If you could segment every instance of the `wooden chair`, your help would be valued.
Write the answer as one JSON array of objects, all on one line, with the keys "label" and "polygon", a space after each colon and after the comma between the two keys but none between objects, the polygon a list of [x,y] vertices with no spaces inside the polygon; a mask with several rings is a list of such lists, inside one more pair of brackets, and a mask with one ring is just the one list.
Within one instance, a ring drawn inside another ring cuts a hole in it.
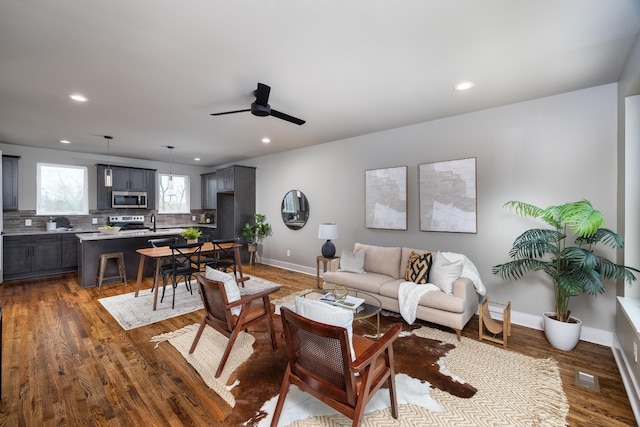
[{"label": "wooden chair", "polygon": [[[190,349],[189,354],[194,352],[204,329],[207,324],[230,339],[229,340],[215,374],[216,379],[220,376],[236,339],[241,331],[256,323],[266,319],[270,333],[273,349],[277,348],[275,333],[272,317],[272,312],[269,295],[277,291],[279,287],[271,288],[254,294],[242,295],[239,300],[229,302],[225,286],[223,282],[208,279],[198,272],[196,276],[205,311],[205,314]],[[234,307],[241,307],[240,315],[235,315],[230,311]]]},{"label": "wooden chair", "polygon": [[395,374],[392,345],[401,330],[401,325],[397,323],[376,342],[354,334],[353,343],[357,359],[352,361],[347,329],[337,326],[333,326],[307,319],[284,307],[280,308],[289,361],[272,421],[271,427],[277,426],[290,384],[294,384],[300,388],[353,420],[352,426],[358,426],[363,416],[365,407],[368,402],[384,383],[388,381],[392,416],[397,419],[398,414],[395,385]]},{"label": "wooden chair", "polygon": [[171,262],[161,266],[161,271],[163,278],[163,290],[161,300],[162,303],[164,296],[165,290],[170,277],[171,279],[173,293],[172,296],[172,310],[175,306],[175,292],[178,282],[178,277],[182,277],[188,290],[192,293],[192,289],[190,283],[192,276],[199,272],[200,257],[201,255],[202,242],[188,244],[173,244],[169,246],[172,252]]}]

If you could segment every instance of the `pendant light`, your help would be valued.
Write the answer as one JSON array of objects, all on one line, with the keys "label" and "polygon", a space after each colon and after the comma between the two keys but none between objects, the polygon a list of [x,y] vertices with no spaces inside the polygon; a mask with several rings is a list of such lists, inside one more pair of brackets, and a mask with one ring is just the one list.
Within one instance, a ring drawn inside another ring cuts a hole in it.
[{"label": "pendant light", "polygon": [[110,142],[113,138],[114,137],[105,135],[104,137],[107,141],[108,149],[108,156],[107,167],[104,172],[105,172],[104,180],[105,186],[106,187],[112,187],[113,183],[112,178],[112,170],[110,164]]},{"label": "pendant light", "polygon": [[172,166],[172,159],[171,155],[172,151],[174,148],[174,146],[167,146],[168,150],[169,148],[170,166],[170,171],[168,183],[168,189],[171,190],[173,189],[173,185]]}]

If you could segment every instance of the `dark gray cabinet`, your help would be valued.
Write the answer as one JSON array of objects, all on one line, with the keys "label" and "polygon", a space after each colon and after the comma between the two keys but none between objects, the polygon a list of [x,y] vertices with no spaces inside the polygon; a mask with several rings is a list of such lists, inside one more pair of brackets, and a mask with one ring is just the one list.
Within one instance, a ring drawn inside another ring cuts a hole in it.
[{"label": "dark gray cabinet", "polygon": [[236,169],[243,166],[230,166],[216,171],[217,181],[217,192],[233,192],[235,187],[235,173]]},{"label": "dark gray cabinet", "polygon": [[6,279],[35,276],[63,272],[62,265],[61,234],[43,234],[41,235],[13,236],[5,236],[3,240],[3,260],[4,276]]},{"label": "dark gray cabinet", "polygon": [[216,209],[217,205],[217,172],[202,174],[201,177],[201,208],[204,210],[209,210]]},{"label": "dark gray cabinet", "polygon": [[2,184],[3,210],[18,210],[18,164],[19,156],[14,156],[2,155]]},{"label": "dark gray cabinet", "polygon": [[[217,239],[225,239],[240,238],[243,242],[241,231],[245,223],[254,221],[256,185],[255,182],[256,171],[255,167],[251,167],[235,165],[228,168],[223,169],[222,176],[232,177],[232,181],[233,191],[218,192],[217,197],[217,209],[216,213]],[[244,262],[248,261],[249,256],[245,246],[241,251],[242,259]],[[220,169],[217,172],[219,188],[220,190]],[[231,173],[226,172],[231,168]]]},{"label": "dark gray cabinet", "polygon": [[118,191],[138,191],[147,193],[147,209],[155,209],[156,171],[151,169],[136,168],[117,166],[110,166],[112,170],[112,187],[105,187],[104,172],[108,166],[103,164],[97,164],[97,209],[102,210],[111,209],[111,193],[113,190]]},{"label": "dark gray cabinet", "polygon": [[62,234],[61,237],[61,268],[77,269],[78,265],[78,238],[73,234]]},{"label": "dark gray cabinet", "polygon": [[119,191],[147,191],[147,187],[146,170],[144,169],[131,168],[114,166],[112,167],[113,173],[113,185],[112,190]]}]

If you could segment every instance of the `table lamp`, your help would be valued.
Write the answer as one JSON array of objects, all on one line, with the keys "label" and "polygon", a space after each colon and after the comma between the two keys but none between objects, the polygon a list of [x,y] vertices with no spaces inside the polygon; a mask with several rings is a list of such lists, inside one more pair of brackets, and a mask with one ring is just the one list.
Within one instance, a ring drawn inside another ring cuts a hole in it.
[{"label": "table lamp", "polygon": [[333,239],[337,239],[338,235],[338,229],[337,224],[333,223],[321,223],[319,226],[318,238],[326,241],[322,247],[321,251],[322,255],[326,258],[331,258],[335,256],[336,251],[335,247],[331,241]]}]

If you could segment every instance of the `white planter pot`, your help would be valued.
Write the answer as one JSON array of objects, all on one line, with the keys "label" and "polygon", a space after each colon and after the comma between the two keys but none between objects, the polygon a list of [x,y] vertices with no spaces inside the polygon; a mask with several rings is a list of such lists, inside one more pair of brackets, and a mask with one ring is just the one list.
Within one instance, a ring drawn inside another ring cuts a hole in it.
[{"label": "white planter pot", "polygon": [[566,351],[572,350],[578,343],[580,338],[582,322],[579,319],[572,317],[575,322],[561,322],[551,318],[556,314],[552,312],[545,312],[543,315],[543,326],[546,337],[550,344],[555,348]]}]

